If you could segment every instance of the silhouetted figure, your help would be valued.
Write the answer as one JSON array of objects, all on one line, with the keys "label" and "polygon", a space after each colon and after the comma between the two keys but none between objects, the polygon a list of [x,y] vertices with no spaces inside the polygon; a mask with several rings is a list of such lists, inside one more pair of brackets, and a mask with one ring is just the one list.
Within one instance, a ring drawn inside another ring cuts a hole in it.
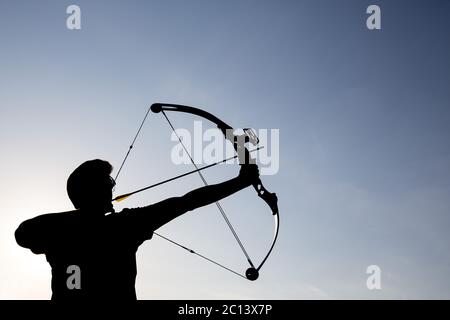
[{"label": "silhouetted figure", "polygon": [[[52,300],[85,299],[136,299],[135,280],[137,272],[135,255],[138,248],[145,240],[151,239],[154,231],[173,219],[187,212],[212,203],[228,196],[250,185],[259,175],[257,167],[253,165],[243,165],[238,177],[219,184],[202,187],[179,197],[170,198],[146,207],[127,209],[115,214],[111,200],[115,181],[110,176],[113,168],[108,162],[96,159],[83,163],[69,177],[67,183],[67,192],[76,210],[67,212],[45,214],[23,222],[15,232],[16,241],[21,246],[29,249],[36,254],[45,254],[52,269]],[[79,270],[79,281],[78,285],[74,276]]]}]

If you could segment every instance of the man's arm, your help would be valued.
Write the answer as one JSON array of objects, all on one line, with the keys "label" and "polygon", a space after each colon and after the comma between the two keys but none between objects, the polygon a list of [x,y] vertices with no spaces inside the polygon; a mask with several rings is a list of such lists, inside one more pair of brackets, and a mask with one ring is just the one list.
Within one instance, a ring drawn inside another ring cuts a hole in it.
[{"label": "man's arm", "polygon": [[186,211],[190,211],[216,202],[233,194],[245,188],[250,185],[248,182],[238,177],[229,180],[219,184],[205,186],[194,190],[184,195],[181,199],[182,205]]},{"label": "man's arm", "polygon": [[214,203],[235,193],[251,185],[259,176],[257,165],[242,165],[239,176],[219,184],[205,186],[194,190],[181,197],[170,198],[157,203],[148,207],[140,208],[145,211],[148,208],[150,212],[142,212],[142,217],[152,224],[154,231],[158,228],[179,216],[189,211]]},{"label": "man's arm", "polygon": [[22,222],[16,230],[15,233],[16,242],[22,247],[30,249],[33,253],[38,254],[44,253],[50,242],[51,235],[54,234],[57,229],[55,223],[55,218],[62,214],[58,213],[54,213],[52,214],[47,214],[41,215],[31,219]]}]

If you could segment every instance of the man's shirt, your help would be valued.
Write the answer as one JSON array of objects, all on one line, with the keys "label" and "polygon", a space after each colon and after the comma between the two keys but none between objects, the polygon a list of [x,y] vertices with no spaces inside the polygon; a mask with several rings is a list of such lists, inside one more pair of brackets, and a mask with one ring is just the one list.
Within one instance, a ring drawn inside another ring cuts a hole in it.
[{"label": "man's shirt", "polygon": [[[158,222],[157,217],[165,212],[154,212],[163,207],[149,206],[144,208],[126,209],[119,213],[114,213],[104,216],[82,210],[42,215],[24,222],[15,233],[19,244],[30,249],[37,254],[45,254],[52,269],[52,299],[113,299],[136,299],[135,282],[137,272],[136,261],[136,252],[139,246],[146,240],[151,239],[153,231],[160,226],[151,221]],[[69,279],[79,267],[80,289],[73,288],[73,278]]]}]

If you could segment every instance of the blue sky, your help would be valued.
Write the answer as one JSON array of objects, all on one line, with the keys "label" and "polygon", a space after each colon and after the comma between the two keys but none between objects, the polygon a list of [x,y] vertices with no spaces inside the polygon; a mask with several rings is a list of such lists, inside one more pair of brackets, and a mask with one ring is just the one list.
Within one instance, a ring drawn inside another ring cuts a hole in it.
[{"label": "blue sky", "polygon": [[[99,158],[109,160],[117,168],[149,105],[159,101],[200,106],[235,126],[280,129],[280,171],[276,176],[262,177],[268,189],[279,193],[281,224],[279,240],[258,281],[250,283],[209,265],[156,238],[139,248],[137,290],[139,298],[158,299],[172,298],[193,299],[237,298],[283,299],[352,298],[373,299],[450,298],[450,199],[450,106],[450,45],[448,41],[450,3],[446,1],[322,1],[187,1],[0,1],[0,9],[0,207],[0,298],[50,298],[50,269],[43,256],[36,256],[14,244],[13,231],[22,220],[44,213],[71,210],[64,186],[70,171],[86,159]],[[118,194],[193,169],[189,166],[175,167],[170,161],[170,130],[161,117],[151,114],[118,182]],[[164,227],[162,232],[243,271],[246,263],[213,205],[183,217]],[[255,260],[262,258],[270,242],[273,225],[271,214],[250,189],[222,202]],[[196,176],[129,199],[116,208],[140,206],[182,193],[202,184]],[[366,267],[376,263],[382,270],[382,290],[369,291],[366,287]],[[382,30],[370,31],[366,28],[366,7],[378,3],[382,12]],[[72,3],[81,6],[82,30],[66,29],[66,7]],[[205,174],[209,182],[218,182],[238,172],[229,167],[212,169]],[[191,118],[173,116],[178,126],[189,126]]]}]

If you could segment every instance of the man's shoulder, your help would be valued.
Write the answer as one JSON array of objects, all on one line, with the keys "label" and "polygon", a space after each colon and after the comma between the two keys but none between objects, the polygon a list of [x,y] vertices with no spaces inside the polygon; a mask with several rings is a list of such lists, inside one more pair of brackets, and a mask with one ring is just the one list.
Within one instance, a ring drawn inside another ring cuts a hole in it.
[{"label": "man's shoulder", "polygon": [[134,227],[139,227],[148,228],[152,221],[159,215],[155,213],[155,209],[151,204],[150,206],[129,208],[124,208],[120,211],[111,213],[105,217],[110,222],[116,224],[123,224],[123,226],[131,224]]},{"label": "man's shoulder", "polygon": [[149,206],[140,207],[128,208],[124,208],[120,211],[119,212],[115,212],[109,215],[110,216],[116,217],[123,216],[130,216],[134,214],[141,213],[145,212],[150,211],[153,209],[153,205],[147,205]]},{"label": "man's shoulder", "polygon": [[152,227],[151,220],[154,215],[148,214],[151,209],[151,206],[145,207],[125,208],[118,212],[111,213],[105,217],[107,220],[107,224],[112,228],[120,228],[122,234],[129,234],[129,239],[133,241],[132,243],[137,247],[144,241],[152,238],[154,228]]},{"label": "man's shoulder", "polygon": [[61,212],[49,213],[48,215],[53,217],[57,219],[66,220],[66,219],[69,220],[75,219],[81,216],[79,210],[72,210],[70,211],[65,211]]},{"label": "man's shoulder", "polygon": [[78,210],[73,210],[71,211],[57,212],[41,214],[30,220],[37,219],[41,220],[39,221],[54,220],[69,220],[71,219],[79,216]]}]

